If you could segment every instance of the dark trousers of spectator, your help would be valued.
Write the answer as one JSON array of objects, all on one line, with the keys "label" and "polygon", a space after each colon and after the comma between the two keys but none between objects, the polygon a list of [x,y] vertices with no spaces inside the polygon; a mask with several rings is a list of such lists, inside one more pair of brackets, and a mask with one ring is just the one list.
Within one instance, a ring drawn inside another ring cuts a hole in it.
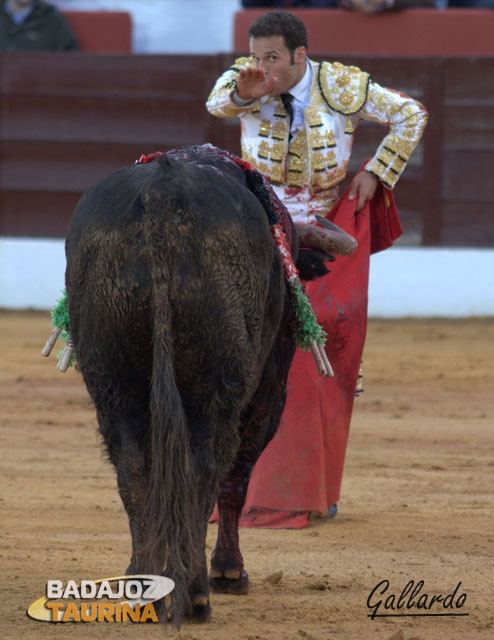
[{"label": "dark trousers of spectator", "polygon": [[243,8],[284,8],[288,9],[293,8],[313,8],[336,7],[338,6],[338,0],[242,0],[242,4]]},{"label": "dark trousers of spectator", "polygon": [[448,5],[449,8],[494,8],[494,0],[449,0]]}]

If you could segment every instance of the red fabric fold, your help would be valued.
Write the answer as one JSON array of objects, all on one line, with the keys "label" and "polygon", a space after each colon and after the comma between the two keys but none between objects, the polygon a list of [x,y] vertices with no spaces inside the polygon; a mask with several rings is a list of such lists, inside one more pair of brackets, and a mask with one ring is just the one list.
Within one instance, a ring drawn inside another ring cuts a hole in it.
[{"label": "red fabric fold", "polygon": [[402,235],[403,231],[396,206],[393,193],[391,190],[384,188],[380,183],[373,198],[369,203],[370,217],[371,246],[370,250],[371,254],[376,253],[390,247],[396,239]]}]

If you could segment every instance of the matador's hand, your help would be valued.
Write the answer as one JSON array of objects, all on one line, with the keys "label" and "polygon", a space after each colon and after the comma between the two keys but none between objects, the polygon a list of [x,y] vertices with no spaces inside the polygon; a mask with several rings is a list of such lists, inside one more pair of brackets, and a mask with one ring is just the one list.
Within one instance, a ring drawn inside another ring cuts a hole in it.
[{"label": "matador's hand", "polygon": [[268,78],[263,70],[253,67],[248,67],[240,71],[237,81],[237,95],[244,100],[250,100],[262,97],[263,96],[269,94],[277,79],[276,77]]},{"label": "matador's hand", "polygon": [[373,174],[365,170],[363,170],[356,175],[352,181],[349,196],[349,200],[352,200],[358,197],[356,207],[356,211],[360,211],[368,200],[372,199],[375,193],[378,183],[378,178]]}]

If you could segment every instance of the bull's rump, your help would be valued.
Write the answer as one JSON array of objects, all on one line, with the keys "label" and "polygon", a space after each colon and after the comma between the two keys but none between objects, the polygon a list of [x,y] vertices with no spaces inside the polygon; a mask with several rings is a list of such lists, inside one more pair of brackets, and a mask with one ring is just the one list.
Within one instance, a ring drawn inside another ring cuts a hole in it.
[{"label": "bull's rump", "polygon": [[284,304],[284,286],[280,261],[273,242],[264,210],[245,185],[242,171],[224,173],[213,167],[165,159],[145,165],[139,165],[120,170],[88,190],[79,203],[69,226],[66,246],[67,258],[66,280],[74,341],[82,367],[101,352],[94,354],[94,343],[113,345],[113,354],[123,366],[135,367],[135,374],[147,385],[151,376],[152,338],[156,331],[156,312],[161,313],[160,330],[167,332],[171,339],[176,380],[181,393],[186,396],[190,390],[214,393],[218,385],[230,384],[240,403],[253,391],[277,331]]}]

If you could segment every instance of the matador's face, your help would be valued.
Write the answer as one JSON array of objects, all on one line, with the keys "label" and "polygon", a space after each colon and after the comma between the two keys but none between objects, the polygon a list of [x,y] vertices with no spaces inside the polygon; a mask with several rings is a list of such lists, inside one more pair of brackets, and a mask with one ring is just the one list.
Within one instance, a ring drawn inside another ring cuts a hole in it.
[{"label": "matador's face", "polygon": [[276,81],[270,93],[271,95],[276,96],[286,92],[300,81],[304,75],[306,67],[306,51],[305,47],[298,47],[293,53],[293,59],[290,51],[286,45],[283,36],[279,35],[260,37],[251,38],[250,43],[251,54],[257,67],[264,71],[267,81],[274,77]]}]

